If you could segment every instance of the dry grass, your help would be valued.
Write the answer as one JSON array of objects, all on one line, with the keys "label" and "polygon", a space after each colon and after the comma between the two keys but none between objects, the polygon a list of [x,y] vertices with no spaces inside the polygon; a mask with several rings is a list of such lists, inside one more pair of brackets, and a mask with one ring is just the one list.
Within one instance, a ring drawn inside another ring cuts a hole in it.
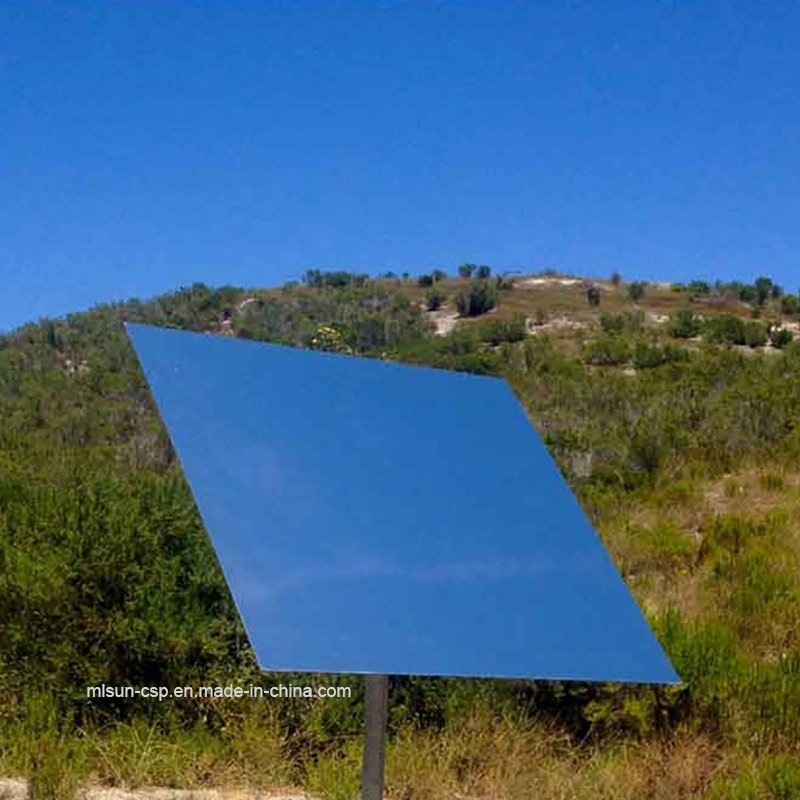
[{"label": "dry grass", "polygon": [[201,729],[170,737],[161,733],[153,726],[141,721],[120,725],[108,732],[90,732],[86,738],[86,746],[93,768],[91,778],[93,782],[115,786],[159,785],[176,787],[201,788],[212,782],[230,787],[243,787],[268,789],[290,783],[294,765],[288,754],[287,739],[276,718],[265,715],[251,715],[236,729],[235,738],[229,741],[223,736],[213,735]]},{"label": "dry grass", "polygon": [[529,794],[560,753],[565,756],[569,753],[568,741],[565,736],[543,724],[507,716],[497,718],[486,708],[465,719],[438,732],[409,729],[401,732],[388,752],[387,781],[392,799],[403,800],[425,797],[434,800],[458,797],[479,798],[521,796],[526,788]]},{"label": "dry grass", "polygon": [[614,560],[638,601],[648,613],[656,615],[671,607],[678,608],[685,619],[695,619],[711,611],[712,598],[706,586],[712,566],[700,558],[711,521],[723,517],[734,517],[755,523],[785,519],[785,528],[773,553],[773,566],[800,578],[800,473],[745,465],[739,471],[705,483],[694,481],[691,493],[682,493],[680,484],[652,494],[646,502],[638,499],[618,508],[614,518],[601,524],[600,533]]},{"label": "dry grass", "polygon": [[706,738],[682,734],[673,740],[655,739],[643,742],[631,742],[598,750],[572,745],[551,726],[479,715],[466,722],[437,734],[409,730],[401,735],[390,751],[387,776],[390,797],[394,800],[434,800],[511,798],[546,800],[582,800],[592,798],[607,798],[611,800],[639,800],[646,798],[673,800],[702,796],[718,775],[725,775],[731,760]]}]

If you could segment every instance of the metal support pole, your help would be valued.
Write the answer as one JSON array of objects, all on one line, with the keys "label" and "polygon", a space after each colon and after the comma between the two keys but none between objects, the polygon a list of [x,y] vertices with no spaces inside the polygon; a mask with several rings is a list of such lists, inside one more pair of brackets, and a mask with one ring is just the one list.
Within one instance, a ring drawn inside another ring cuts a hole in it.
[{"label": "metal support pole", "polygon": [[388,675],[367,674],[365,682],[365,730],[363,760],[361,780],[361,800],[383,800],[384,764],[385,746],[388,712]]}]

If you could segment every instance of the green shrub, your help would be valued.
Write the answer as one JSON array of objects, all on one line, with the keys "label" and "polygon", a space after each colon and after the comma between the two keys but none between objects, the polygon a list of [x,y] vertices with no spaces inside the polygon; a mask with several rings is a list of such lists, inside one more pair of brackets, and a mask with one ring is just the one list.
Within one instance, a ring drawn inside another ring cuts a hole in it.
[{"label": "green shrub", "polygon": [[782,757],[773,760],[766,772],[764,783],[769,797],[779,800],[800,800],[800,757],[792,758]]},{"label": "green shrub", "polygon": [[586,363],[597,366],[607,366],[625,364],[631,359],[631,345],[621,337],[604,335],[592,341],[585,343],[583,350],[583,358]]},{"label": "green shrub", "polygon": [[495,288],[489,281],[478,279],[471,282],[468,288],[458,295],[456,301],[457,311],[463,316],[473,317],[486,313],[496,306],[497,300],[497,293]]},{"label": "green shrub", "polygon": [[428,311],[435,311],[440,309],[444,302],[446,297],[443,292],[436,288],[431,288],[426,295],[426,307]]},{"label": "green shrub", "polygon": [[794,337],[792,332],[787,329],[779,327],[772,327],[769,331],[769,338],[772,345],[778,349],[782,349],[792,342]]},{"label": "green shrub", "polygon": [[628,295],[633,302],[638,302],[644,298],[646,290],[646,283],[641,281],[637,281],[629,284]]},{"label": "green shrub", "polygon": [[627,546],[622,562],[624,572],[639,572],[646,568],[650,570],[668,570],[687,565],[696,553],[696,546],[689,536],[679,530],[676,524],[667,518],[650,527],[632,524],[626,527]]},{"label": "green shrub", "polygon": [[366,274],[357,274],[344,271],[336,271],[328,272],[315,269],[309,269],[303,275],[302,280],[307,286],[317,288],[342,288],[350,286],[363,286],[367,284],[370,277]]},{"label": "green shrub", "polygon": [[774,288],[773,281],[767,277],[758,277],[754,283],[755,295],[755,299],[758,305],[763,305],[769,297],[773,294]]},{"label": "green shrub", "polygon": [[633,357],[633,364],[638,369],[646,369],[658,367],[665,364],[689,360],[689,350],[668,343],[662,346],[640,342],[635,346]]},{"label": "green shrub", "polygon": [[745,344],[753,348],[766,346],[768,338],[767,328],[761,323],[753,321],[746,324],[745,333]]},{"label": "green shrub", "polygon": [[423,274],[418,277],[418,284],[421,288],[425,288],[430,287],[434,284],[434,277],[430,274]]},{"label": "green shrub", "polygon": [[800,758],[784,756],[773,756],[730,777],[723,771],[720,778],[713,783],[708,794],[709,800],[800,800]]},{"label": "green shrub", "polygon": [[782,492],[786,490],[787,486],[787,481],[785,475],[777,472],[770,472],[763,474],[760,478],[760,483],[763,488],[769,491],[776,492]]},{"label": "green shrub", "polygon": [[304,784],[307,791],[326,800],[352,800],[358,796],[360,783],[361,751],[361,742],[357,739],[351,739],[339,747],[331,747],[308,766]]},{"label": "green shrub", "polygon": [[711,288],[708,282],[701,280],[692,280],[685,289],[692,295],[706,295],[710,294]]},{"label": "green shrub", "polygon": [[800,296],[786,294],[781,299],[781,309],[782,313],[788,316],[796,316],[800,311]]},{"label": "green shrub", "polygon": [[733,315],[726,314],[710,318],[704,325],[705,335],[708,341],[714,343],[736,345],[745,345],[747,342],[747,324],[740,318]]},{"label": "green shrub", "polygon": [[604,333],[610,334],[627,332],[636,333],[643,331],[645,319],[644,312],[639,311],[634,312],[625,312],[617,314],[607,312],[603,312],[600,317],[600,325]]},{"label": "green shrub", "polygon": [[682,309],[670,319],[669,334],[677,338],[682,338],[686,339],[695,337],[699,335],[702,329],[703,323],[699,316],[689,309]]},{"label": "green shrub", "polygon": [[477,265],[470,263],[465,263],[458,267],[458,272],[459,276],[463,278],[468,279],[472,278],[474,273],[477,268]]},{"label": "green shrub", "polygon": [[493,345],[497,345],[504,342],[509,342],[511,343],[523,341],[526,335],[526,325],[524,317],[518,317],[511,321],[506,321],[494,320],[488,323],[481,325],[479,332],[481,339]]}]

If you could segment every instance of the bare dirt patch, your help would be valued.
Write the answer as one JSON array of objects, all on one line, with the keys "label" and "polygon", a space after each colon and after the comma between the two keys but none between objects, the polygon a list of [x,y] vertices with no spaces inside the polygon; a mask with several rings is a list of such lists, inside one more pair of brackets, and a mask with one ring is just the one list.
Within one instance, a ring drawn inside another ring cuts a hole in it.
[{"label": "bare dirt patch", "polygon": [[459,316],[457,312],[452,311],[445,309],[440,309],[436,311],[425,312],[426,318],[435,324],[435,335],[442,336],[446,335],[453,331]]},{"label": "bare dirt patch", "polygon": [[588,327],[587,323],[577,321],[566,316],[560,316],[553,319],[538,323],[532,318],[527,318],[526,321],[527,332],[533,334],[533,333],[559,330],[579,330]]},{"label": "bare dirt patch", "polygon": [[[216,789],[176,790],[152,787],[136,789],[104,788],[90,787],[78,794],[84,800],[308,800],[308,796],[297,790],[288,790],[281,792],[267,792],[243,789]],[[0,800],[27,800],[28,796],[27,782],[13,779],[0,779]]]},{"label": "bare dirt patch", "polygon": [[584,284],[584,279],[573,278],[541,277],[533,277],[520,280],[515,282],[515,286],[523,288],[532,288],[552,286],[556,285],[569,286]]}]

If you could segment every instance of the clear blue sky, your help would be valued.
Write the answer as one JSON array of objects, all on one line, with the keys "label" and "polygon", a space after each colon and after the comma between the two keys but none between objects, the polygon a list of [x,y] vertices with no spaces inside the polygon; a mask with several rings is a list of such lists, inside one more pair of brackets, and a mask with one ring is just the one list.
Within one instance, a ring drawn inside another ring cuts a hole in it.
[{"label": "clear blue sky", "polygon": [[752,278],[764,272],[796,291],[800,277],[800,3],[768,2],[402,2],[386,3],[0,2],[0,329],[112,299],[145,297],[194,281],[262,286],[297,277],[308,267],[365,271],[450,269],[467,260],[489,263],[499,270],[555,268],[598,276],[618,268],[624,275],[671,281],[693,277]]}]

